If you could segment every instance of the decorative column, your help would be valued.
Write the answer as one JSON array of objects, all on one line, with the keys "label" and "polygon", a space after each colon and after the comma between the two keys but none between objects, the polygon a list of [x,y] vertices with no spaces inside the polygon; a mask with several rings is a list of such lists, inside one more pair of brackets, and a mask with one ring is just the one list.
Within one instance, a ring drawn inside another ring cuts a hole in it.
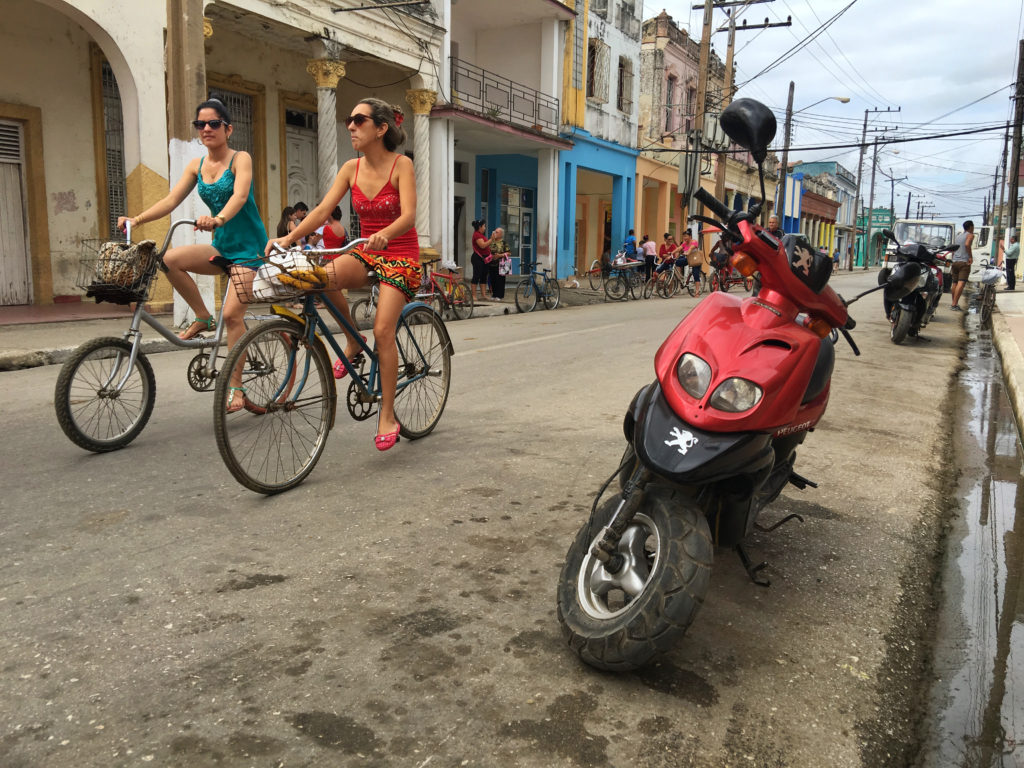
[{"label": "decorative column", "polygon": [[422,252],[430,242],[430,181],[431,175],[430,162],[429,115],[437,97],[437,91],[426,89],[412,89],[406,91],[406,99],[414,112],[414,164],[416,176],[417,207],[415,224]]},{"label": "decorative column", "polygon": [[325,195],[333,183],[338,170],[338,156],[336,89],[339,81],[346,73],[345,62],[331,59],[313,59],[308,61],[306,70],[316,81],[318,108],[318,185],[320,198]]}]

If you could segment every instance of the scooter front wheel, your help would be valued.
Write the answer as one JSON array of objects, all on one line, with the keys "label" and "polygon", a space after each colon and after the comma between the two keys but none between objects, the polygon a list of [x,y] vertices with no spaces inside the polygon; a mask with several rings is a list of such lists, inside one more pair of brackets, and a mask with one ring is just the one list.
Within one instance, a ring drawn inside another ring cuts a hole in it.
[{"label": "scooter front wheel", "polygon": [[693,621],[708,591],[714,548],[705,516],[681,494],[668,489],[649,488],[642,506],[622,536],[616,550],[625,564],[614,574],[591,554],[592,547],[602,536],[622,497],[613,495],[580,530],[568,552],[558,583],[557,616],[569,645],[587,665],[610,671],[636,670],[675,645]]},{"label": "scooter front wheel", "polygon": [[902,343],[906,338],[909,332],[913,318],[912,313],[906,311],[898,305],[893,308],[894,315],[891,321],[891,339],[893,343],[898,344]]}]

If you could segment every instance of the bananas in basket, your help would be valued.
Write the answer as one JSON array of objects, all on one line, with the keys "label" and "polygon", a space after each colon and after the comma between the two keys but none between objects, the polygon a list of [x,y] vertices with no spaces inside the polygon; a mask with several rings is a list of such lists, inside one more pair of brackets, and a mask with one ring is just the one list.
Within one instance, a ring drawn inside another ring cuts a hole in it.
[{"label": "bananas in basket", "polygon": [[326,270],[322,267],[312,264],[309,269],[293,269],[286,273],[282,272],[278,277],[281,283],[300,290],[321,290],[327,287],[328,281]]}]

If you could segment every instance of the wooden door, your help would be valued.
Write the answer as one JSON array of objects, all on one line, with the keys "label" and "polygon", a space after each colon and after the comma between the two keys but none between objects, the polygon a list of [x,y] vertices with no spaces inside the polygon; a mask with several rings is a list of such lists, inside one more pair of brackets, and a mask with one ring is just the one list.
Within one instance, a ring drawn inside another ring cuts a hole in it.
[{"label": "wooden door", "polygon": [[22,129],[20,124],[0,120],[0,305],[18,305],[31,303],[31,272],[27,237]]}]

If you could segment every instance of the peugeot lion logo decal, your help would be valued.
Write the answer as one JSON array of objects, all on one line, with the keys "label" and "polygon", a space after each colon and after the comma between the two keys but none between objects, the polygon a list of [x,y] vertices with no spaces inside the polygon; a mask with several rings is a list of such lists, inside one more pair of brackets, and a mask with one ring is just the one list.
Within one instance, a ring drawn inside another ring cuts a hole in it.
[{"label": "peugeot lion logo decal", "polygon": [[680,455],[686,455],[689,449],[698,443],[698,438],[694,436],[691,432],[682,430],[677,427],[673,427],[670,434],[673,439],[664,441],[667,446],[676,446]]}]

